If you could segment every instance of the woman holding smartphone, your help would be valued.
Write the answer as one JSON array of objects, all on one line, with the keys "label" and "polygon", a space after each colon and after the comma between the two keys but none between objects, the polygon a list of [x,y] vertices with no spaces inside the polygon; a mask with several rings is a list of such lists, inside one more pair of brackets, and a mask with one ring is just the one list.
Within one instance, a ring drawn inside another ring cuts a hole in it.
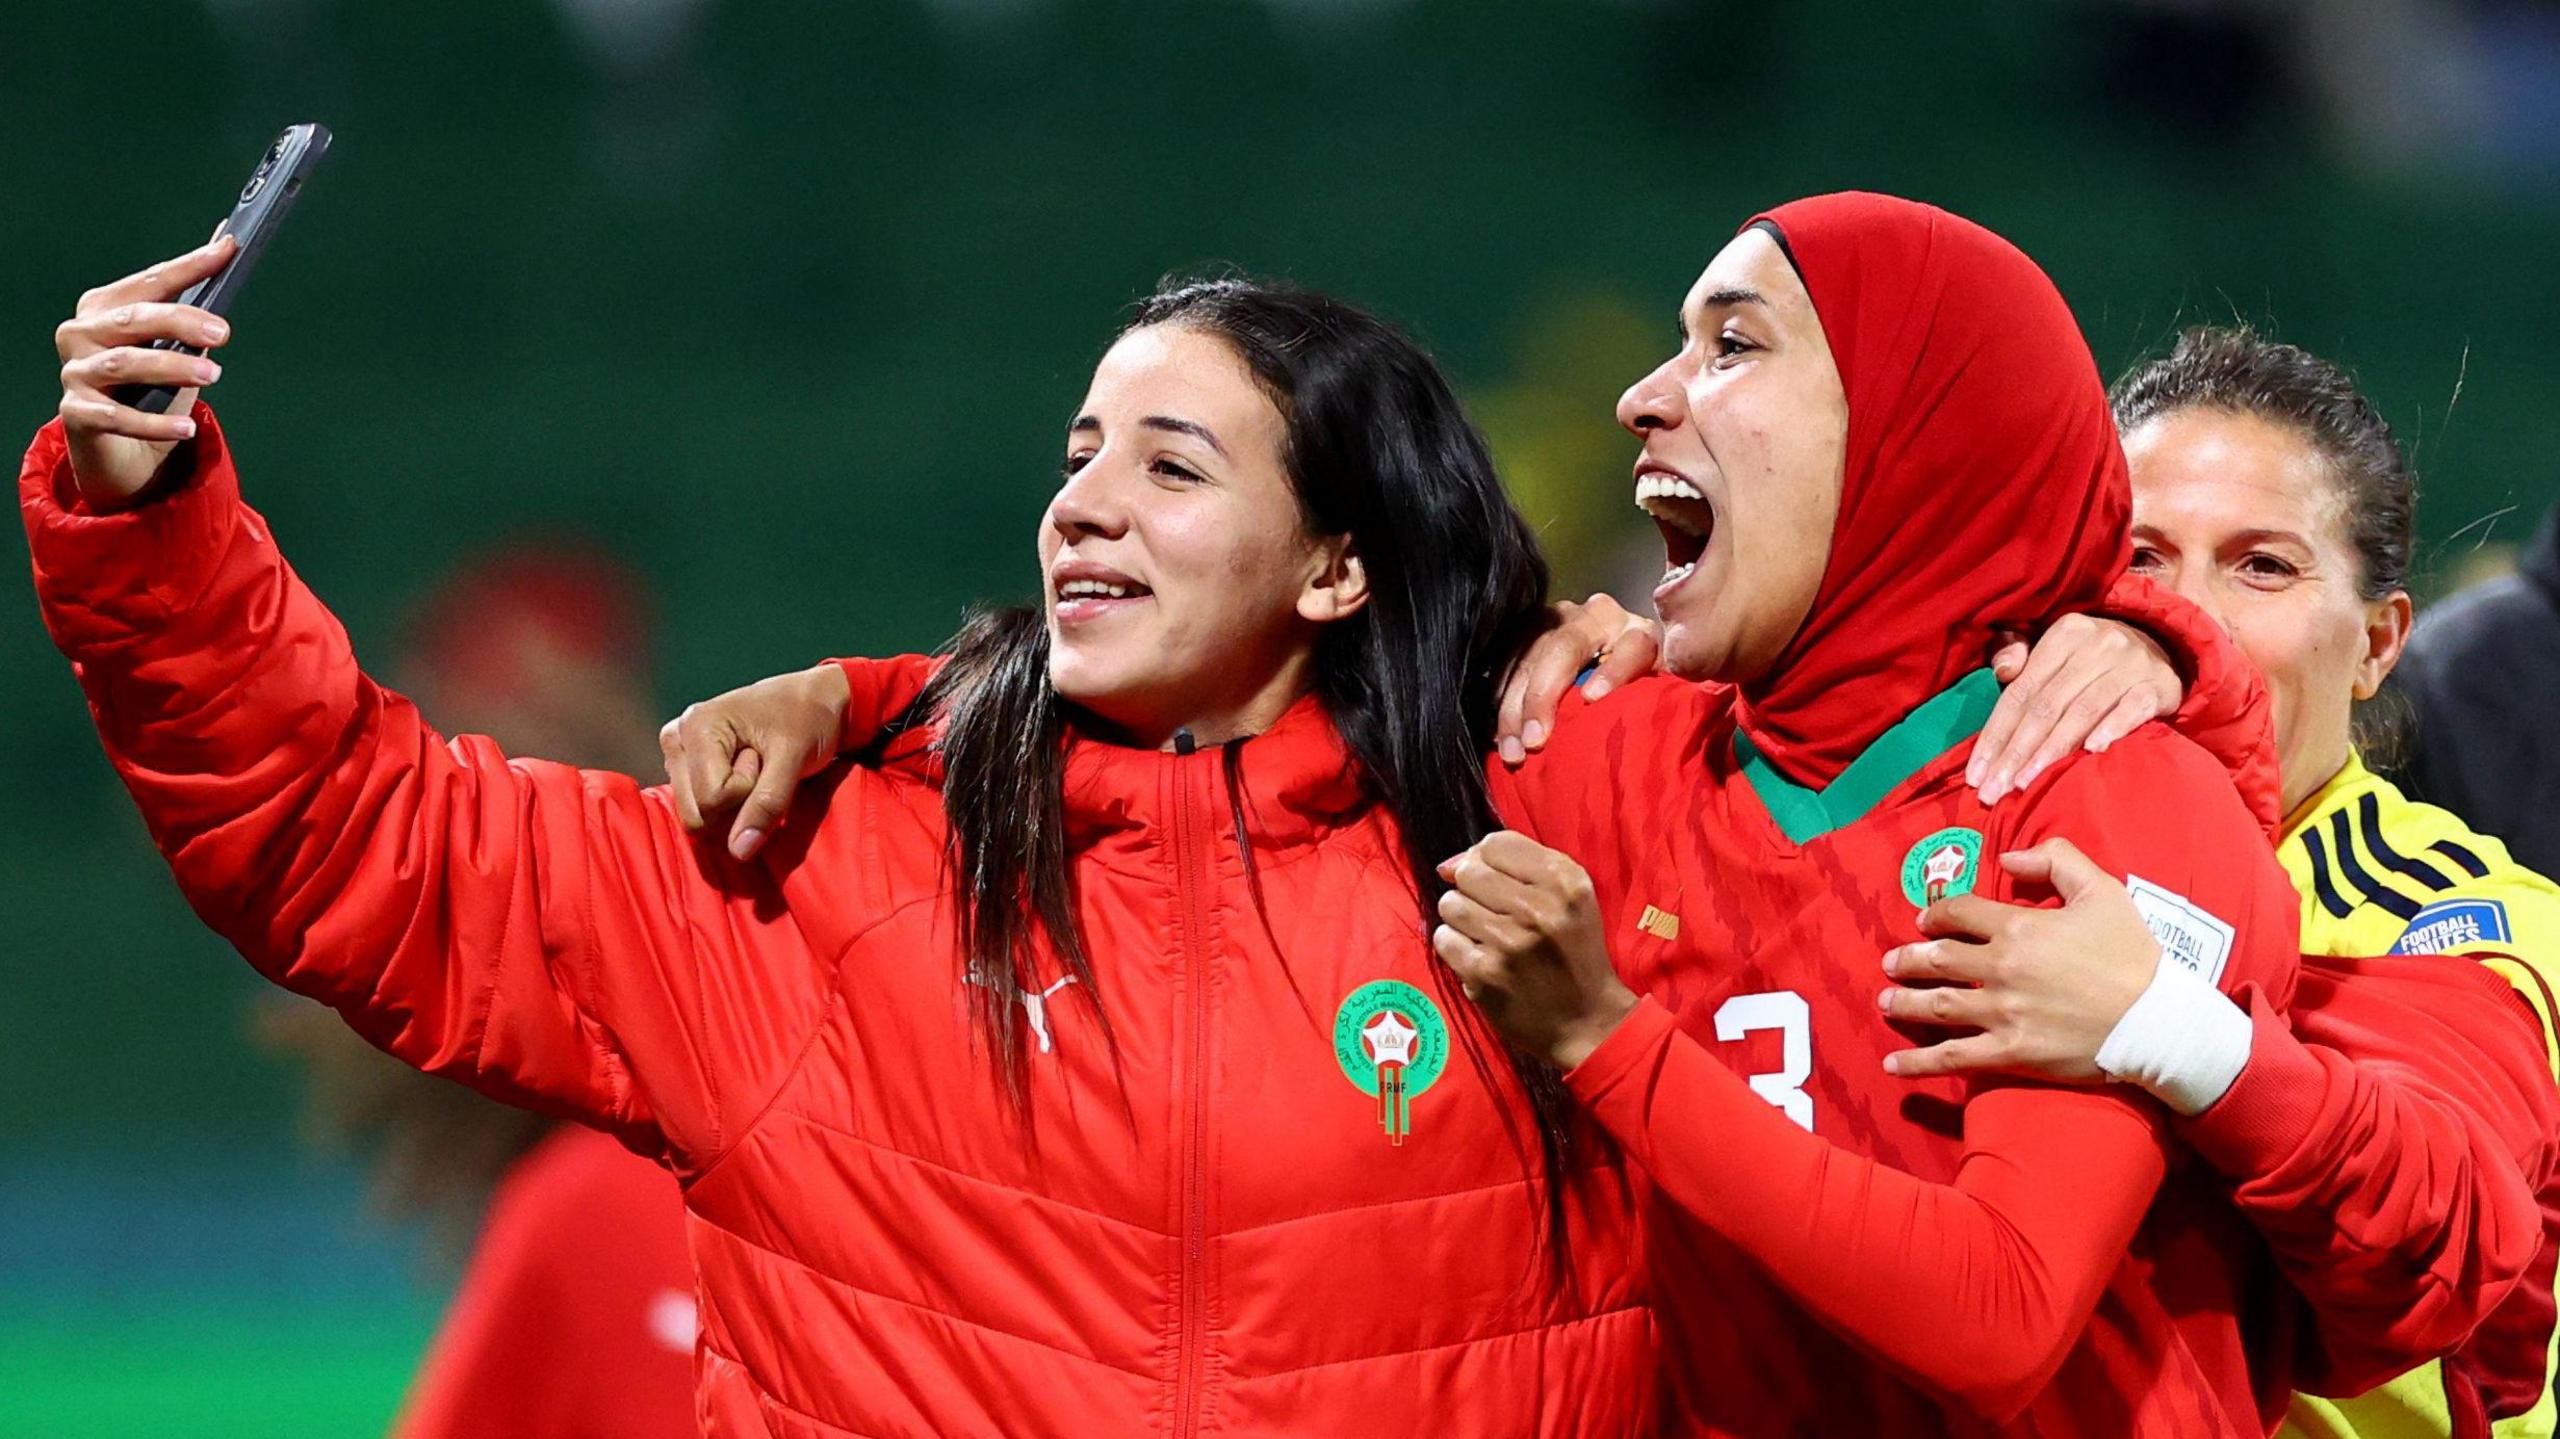
[{"label": "woman holding smartphone", "polygon": [[1229,281],[1166,290],[1111,344],[1063,435],[1063,467],[1036,542],[1042,604],[974,624],[934,683],[934,745],[830,773],[794,828],[745,863],[688,834],[664,791],[443,736],[359,667],[344,633],[243,501],[228,439],[200,403],[153,416],[114,401],[116,385],[213,383],[218,365],[149,342],[222,343],[227,326],[169,298],[225,261],[220,243],[93,292],[59,332],[65,396],[22,467],[19,495],[47,625],[81,680],[107,751],[197,912],[271,980],[334,1006],[365,1037],[418,1068],[609,1131],[681,1180],[700,1301],[697,1414],[714,1436],[1431,1433],[1622,1437],[1650,1432],[1656,1354],[1627,1176],[1567,1123],[1551,1080],[1492,1044],[1423,945],[1437,858],[1493,828],[1481,764],[1497,676],[1541,618],[1545,567],[1438,369],[1403,335],[1338,301]]}]

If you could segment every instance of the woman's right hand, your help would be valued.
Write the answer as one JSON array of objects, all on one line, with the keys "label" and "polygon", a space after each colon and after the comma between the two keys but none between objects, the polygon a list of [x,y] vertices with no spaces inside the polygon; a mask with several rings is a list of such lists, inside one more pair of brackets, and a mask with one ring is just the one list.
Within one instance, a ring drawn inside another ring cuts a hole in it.
[{"label": "woman's right hand", "polygon": [[[73,316],[56,329],[63,390],[59,411],[65,427],[69,460],[84,502],[106,509],[128,502],[151,482],[175,446],[196,433],[190,412],[198,389],[219,379],[220,367],[212,359],[149,346],[162,339],[212,349],[230,338],[228,322],[198,307],[172,303],[187,287],[221,270],[237,243],[227,235],[81,296]],[[181,390],[165,414],[150,414],[115,401],[114,389],[131,384],[173,385]]]},{"label": "woman's right hand", "polygon": [[798,784],[836,759],[850,686],[843,668],[829,661],[805,670],[771,677],[690,706],[662,728],[659,740],[678,817],[689,831],[699,831],[734,805],[738,809],[726,839],[729,852],[741,861],[752,857],[784,819]]},{"label": "woman's right hand", "polygon": [[2127,888],[2067,840],[2056,838],[1998,858],[2003,869],[2017,881],[2050,889],[2063,901],[2059,908],[1997,902],[1973,893],[1940,898],[1921,914],[1918,925],[1927,939],[1887,951],[1882,967],[1898,986],[1881,991],[1879,1005],[1886,1017],[1911,1024],[1980,1031],[1886,1056],[1886,1070],[1907,1079],[1986,1071],[2079,1085],[2102,1081],[2096,1057],[2164,963],[2161,948]]}]

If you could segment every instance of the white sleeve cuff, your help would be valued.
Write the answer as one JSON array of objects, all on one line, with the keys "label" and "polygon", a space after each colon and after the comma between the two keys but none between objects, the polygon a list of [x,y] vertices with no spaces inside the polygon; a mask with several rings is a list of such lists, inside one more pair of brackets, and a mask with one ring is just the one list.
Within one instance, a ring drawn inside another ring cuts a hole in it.
[{"label": "white sleeve cuff", "polygon": [[2184,964],[2163,960],[2146,990],[2118,1021],[2095,1057],[2096,1066],[2112,1080],[2138,1085],[2182,1116],[2192,1117],[2213,1106],[2234,1083],[2248,1063],[2254,1030],[2247,1012]]}]

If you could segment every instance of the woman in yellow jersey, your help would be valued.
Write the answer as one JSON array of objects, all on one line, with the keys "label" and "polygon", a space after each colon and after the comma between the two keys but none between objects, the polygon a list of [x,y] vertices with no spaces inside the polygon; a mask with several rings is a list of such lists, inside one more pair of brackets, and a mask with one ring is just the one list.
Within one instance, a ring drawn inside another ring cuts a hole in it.
[{"label": "woman in yellow jersey", "polygon": [[[2302,948],[2313,955],[2470,955],[2510,983],[2551,1035],[2560,976],[2560,886],[2514,863],[2504,846],[2441,809],[2411,801],[2364,766],[2351,741],[2351,716],[2397,662],[2412,616],[2405,585],[2414,532],[2414,479],[2386,424],[2338,366],[2239,328],[2189,330],[2170,353],[2120,380],[2113,397],[2133,476],[2135,567],[2214,613],[2263,672],[2274,695],[2285,810],[2279,853],[2302,896]],[[2249,1022],[2208,986],[2186,984],[2151,935],[2160,925],[2135,896],[2060,852],[2012,859],[2012,869],[2045,868],[2074,902],[2033,922],[1984,901],[1956,906],[1934,940],[1886,956],[1890,976],[1976,988],[1887,990],[1883,1006],[1898,1018],[1983,1031],[1894,1057],[1900,1074],[1996,1069],[2080,1082],[2101,1076],[2143,1083],[2181,1112],[2198,1114],[2227,1092],[2248,1062]],[[2297,1397],[2282,1433],[2306,1436],[2548,1436],[2554,1432],[2552,1248],[2548,1243],[2527,1277],[2457,1355],[2409,1372],[2353,1400]],[[2009,953],[2034,955],[2032,965],[2003,963]]]}]

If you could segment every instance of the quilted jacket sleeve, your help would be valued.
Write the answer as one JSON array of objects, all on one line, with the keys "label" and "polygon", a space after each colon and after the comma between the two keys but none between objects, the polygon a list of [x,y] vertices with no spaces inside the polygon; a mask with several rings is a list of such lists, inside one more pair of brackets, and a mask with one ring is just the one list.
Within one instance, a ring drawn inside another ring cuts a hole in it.
[{"label": "quilted jacket sleeve", "polygon": [[732,864],[683,833],[664,796],[622,776],[506,757],[486,738],[442,739],[408,702],[361,672],[342,628],[285,563],[261,518],[244,504],[222,430],[200,405],[199,434],[143,504],[99,515],[80,504],[58,422],[40,433],[21,470],[20,501],[46,626],[78,677],[108,756],[196,912],[272,981],[337,1008],[364,1037],[409,1063],[504,1099],[586,1120],[682,1167],[722,1153],[824,1001],[815,958],[782,913],[765,870]]}]

